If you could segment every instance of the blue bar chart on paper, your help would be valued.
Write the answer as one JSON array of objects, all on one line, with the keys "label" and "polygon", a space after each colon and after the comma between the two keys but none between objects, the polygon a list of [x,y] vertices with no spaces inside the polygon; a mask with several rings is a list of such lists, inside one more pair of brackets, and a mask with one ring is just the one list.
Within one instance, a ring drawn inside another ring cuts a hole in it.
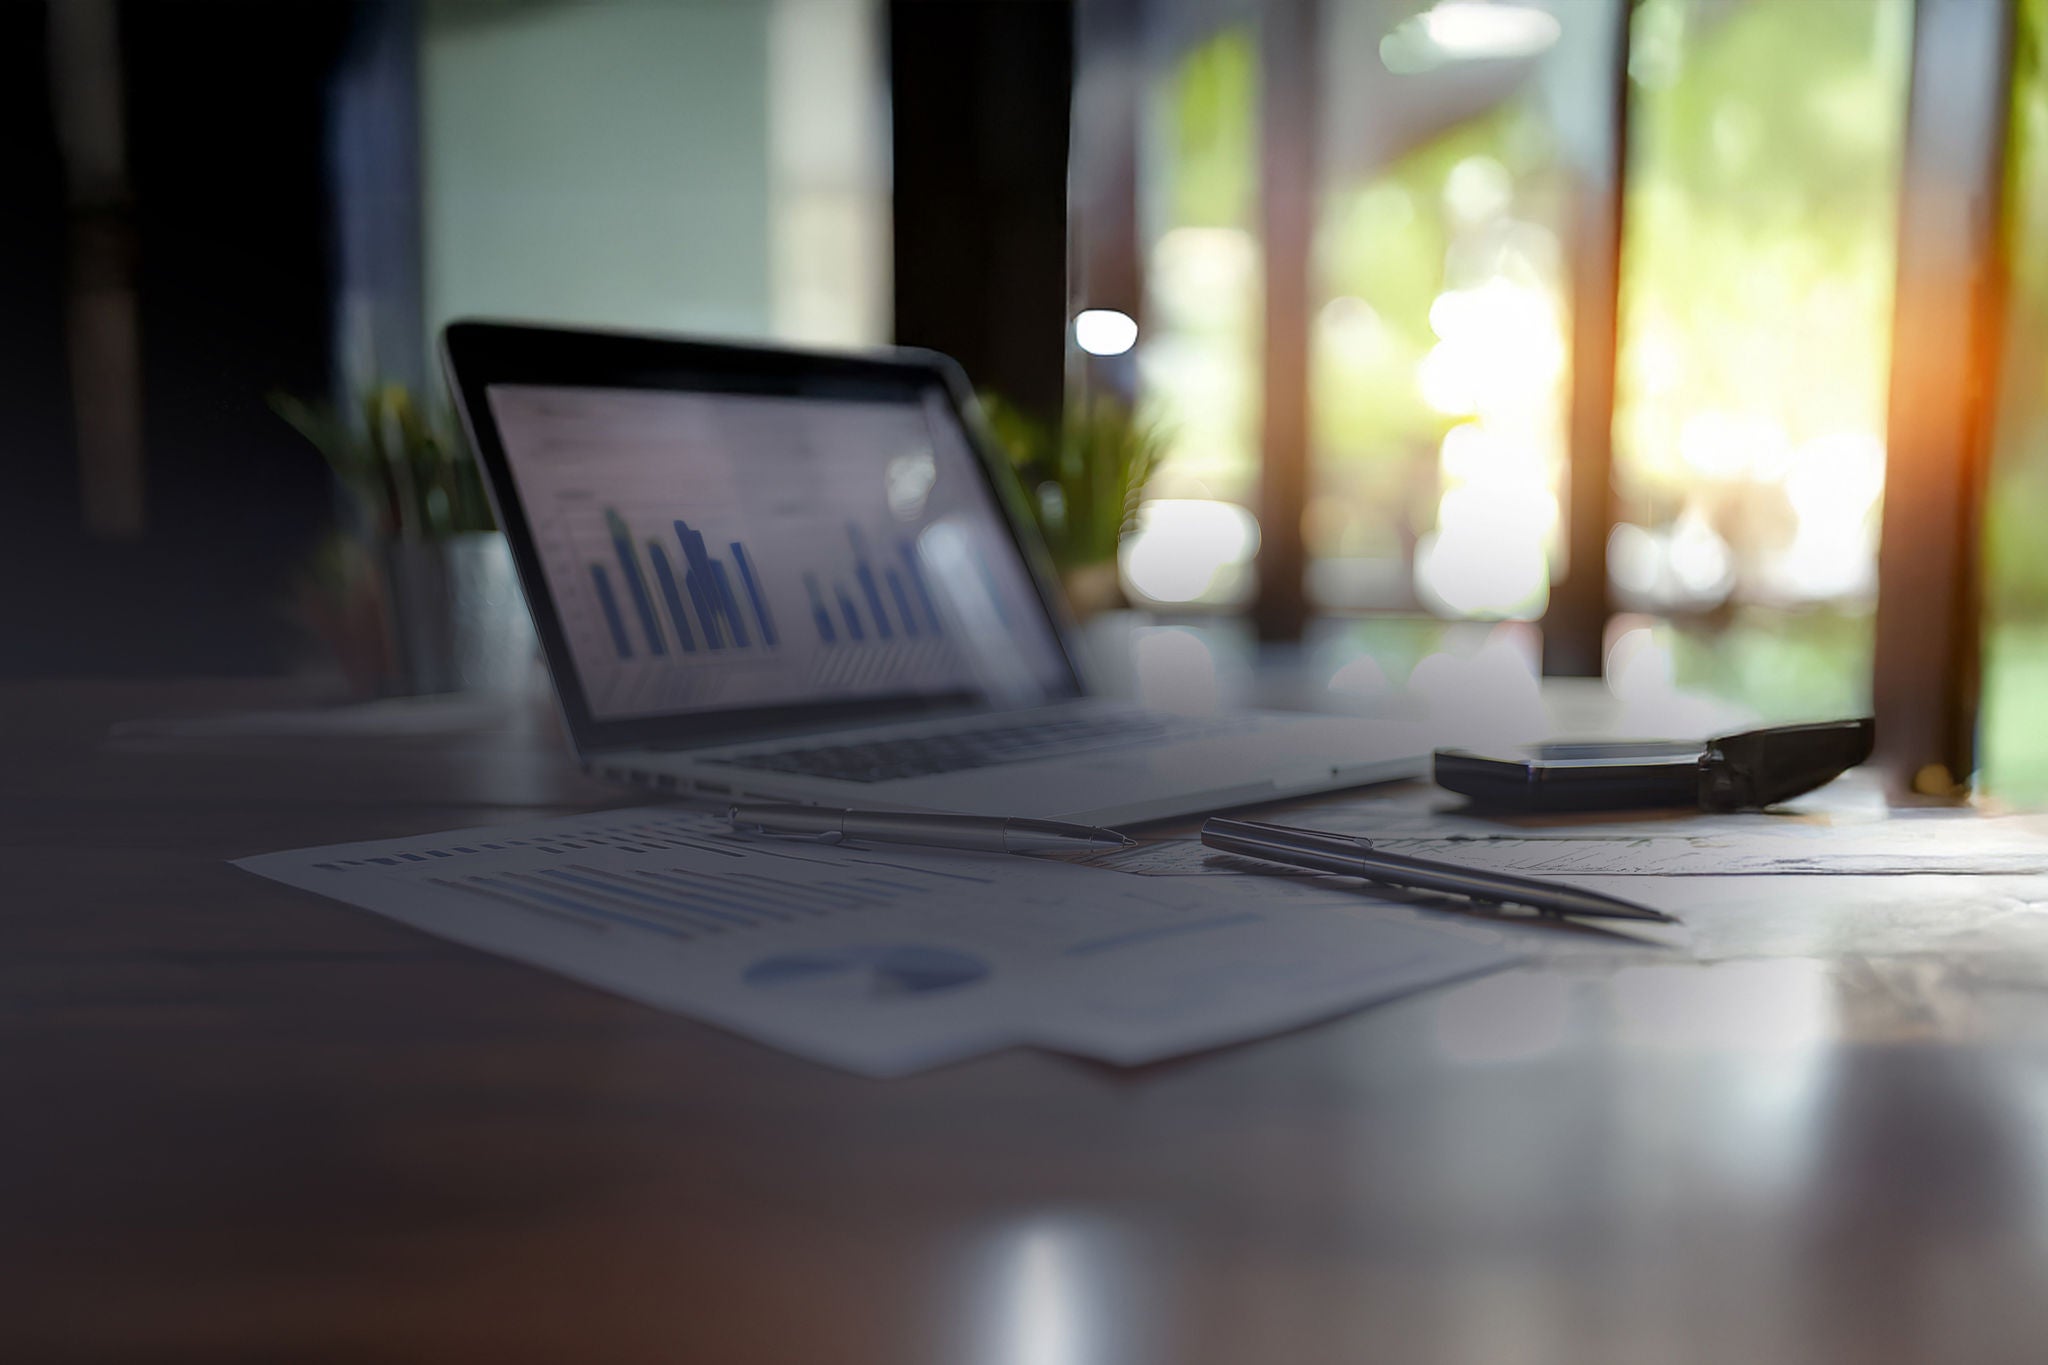
[{"label": "blue bar chart on paper", "polygon": [[741,540],[729,540],[715,552],[703,531],[682,519],[673,519],[661,532],[636,542],[634,531],[616,509],[605,508],[604,518],[613,554],[587,565],[613,650],[620,660],[683,654],[776,649],[780,634],[757,568]]},{"label": "blue bar chart on paper", "polygon": [[816,637],[825,647],[939,638],[945,634],[942,622],[912,540],[900,537],[879,560],[871,553],[868,539],[859,526],[850,523],[845,527],[851,559],[840,572],[806,570],[803,575]]}]

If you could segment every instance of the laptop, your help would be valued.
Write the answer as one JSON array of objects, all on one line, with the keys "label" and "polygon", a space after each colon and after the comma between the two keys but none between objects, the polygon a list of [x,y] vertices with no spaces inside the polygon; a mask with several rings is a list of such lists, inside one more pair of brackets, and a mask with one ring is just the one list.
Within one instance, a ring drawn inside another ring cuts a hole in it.
[{"label": "laptop", "polygon": [[1422,774],[1427,750],[1418,730],[1393,722],[1269,713],[1192,716],[1155,711],[1092,694],[1069,646],[1069,624],[1014,476],[987,437],[963,374],[931,353],[830,354],[464,320],[446,328],[441,345],[451,388],[511,550],[572,741],[589,771],[678,795],[1115,823],[1158,819]]}]

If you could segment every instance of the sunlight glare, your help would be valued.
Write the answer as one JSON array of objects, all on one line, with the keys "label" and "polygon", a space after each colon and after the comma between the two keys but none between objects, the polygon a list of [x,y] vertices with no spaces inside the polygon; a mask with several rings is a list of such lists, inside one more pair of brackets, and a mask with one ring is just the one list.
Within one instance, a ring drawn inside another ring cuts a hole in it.
[{"label": "sunlight glare", "polygon": [[1141,506],[1137,531],[1122,544],[1121,559],[1124,579],[1137,593],[1158,603],[1197,602],[1217,590],[1231,571],[1249,563],[1259,544],[1258,527],[1250,512],[1236,504],[1206,499],[1154,499]]}]

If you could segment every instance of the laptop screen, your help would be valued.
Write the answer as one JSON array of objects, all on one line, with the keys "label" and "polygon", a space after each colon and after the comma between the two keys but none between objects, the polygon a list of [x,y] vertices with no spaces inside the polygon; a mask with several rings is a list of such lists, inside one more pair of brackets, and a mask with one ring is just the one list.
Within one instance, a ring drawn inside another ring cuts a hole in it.
[{"label": "laptop screen", "polygon": [[486,393],[540,566],[592,719],[605,721],[814,704],[892,700],[1020,706],[1062,693],[1072,674],[968,439],[942,390],[877,397],[739,393],[492,383]]}]

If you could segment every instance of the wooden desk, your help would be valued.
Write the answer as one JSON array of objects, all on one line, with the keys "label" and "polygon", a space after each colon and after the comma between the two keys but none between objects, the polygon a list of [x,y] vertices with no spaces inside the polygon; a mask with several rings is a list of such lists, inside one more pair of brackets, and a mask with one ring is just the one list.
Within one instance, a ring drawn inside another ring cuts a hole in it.
[{"label": "wooden desk", "polygon": [[[2017,879],[1940,948],[1626,968],[1562,964],[1505,973],[1252,1045],[1131,1073],[1022,1051],[887,1084],[854,1079],[238,872],[222,860],[254,851],[430,830],[620,800],[577,775],[545,726],[495,735],[99,748],[108,720],[217,696],[43,687],[0,693],[5,752],[0,1163],[0,1359],[862,1362],[1414,1362],[2037,1361],[2048,1338],[2048,960],[2032,923],[2048,919],[2048,879]],[[1967,879],[1913,878],[1901,898],[1968,897]],[[1790,925],[1806,912],[1797,884],[1770,892]]]}]

